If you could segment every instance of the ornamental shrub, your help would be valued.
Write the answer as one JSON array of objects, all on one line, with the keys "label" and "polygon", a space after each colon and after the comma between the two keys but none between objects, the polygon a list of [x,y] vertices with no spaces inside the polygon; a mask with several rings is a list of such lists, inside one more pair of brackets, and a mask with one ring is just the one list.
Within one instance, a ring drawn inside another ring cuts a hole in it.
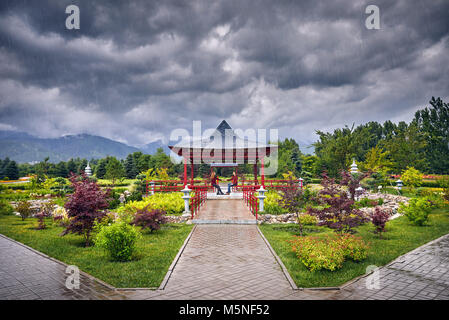
[{"label": "ornamental shrub", "polygon": [[416,225],[420,226],[424,225],[427,221],[431,210],[431,202],[426,198],[413,198],[409,200],[409,204],[407,205],[400,203],[399,212],[403,213],[407,217],[409,221]]},{"label": "ornamental shrub", "polygon": [[119,222],[104,226],[103,226],[95,237],[95,244],[107,250],[113,261],[129,261],[131,260],[136,248],[137,241],[141,236],[139,232],[135,227],[123,222]]},{"label": "ornamental shrub", "polygon": [[153,195],[146,197],[141,201],[130,201],[123,206],[118,208],[116,212],[120,214],[125,213],[125,212],[135,214],[138,209],[142,209],[146,207],[153,209],[160,209],[164,210],[168,214],[181,214],[184,210],[184,203],[181,192],[173,192],[169,193],[157,193]]},{"label": "ornamental shrub", "polygon": [[21,201],[17,204],[16,209],[16,211],[19,212],[20,215],[22,219],[23,222],[24,220],[32,215],[31,204],[27,201]]},{"label": "ornamental shrub", "polygon": [[74,189],[74,193],[68,196],[68,200],[64,206],[70,218],[69,223],[61,235],[65,235],[69,233],[73,233],[83,235],[85,242],[85,247],[89,246],[92,229],[96,220],[100,219],[106,214],[102,211],[108,207],[107,197],[107,193],[103,192],[97,183],[91,180],[85,175],[80,176],[72,175],[70,180]]},{"label": "ornamental shrub", "polygon": [[54,205],[52,202],[46,202],[48,203],[43,203],[40,208],[40,211],[35,216],[38,220],[38,225],[37,229],[39,230],[46,229],[45,218],[51,217],[53,211]]},{"label": "ornamental shrub", "polygon": [[[317,208],[308,208],[308,213],[316,216],[320,220],[319,225],[328,227],[339,233],[353,233],[355,232],[354,228],[367,222],[368,220],[360,209],[354,208],[354,201],[349,197],[347,192],[343,189],[343,185],[336,184],[334,179],[329,178],[326,173],[323,173],[323,179],[321,183],[323,187],[318,193],[318,197],[315,199],[321,206]],[[351,186],[353,186],[354,182],[350,182]]]},{"label": "ornamental shrub", "polygon": [[338,241],[335,241],[335,237],[328,236],[324,238],[320,238],[312,236],[301,237],[299,236],[293,236],[296,238],[290,242],[292,242],[292,248],[301,262],[311,271],[313,272],[317,270],[326,269],[332,271],[341,268],[344,261],[344,253],[341,247],[339,246]]},{"label": "ornamental shrub", "polygon": [[300,214],[298,218],[298,223],[304,225],[313,225],[311,226],[317,225],[318,221],[318,219],[314,216],[304,213],[306,214]]},{"label": "ornamental shrub", "polygon": [[14,212],[14,208],[12,207],[8,201],[1,199],[0,200],[0,215],[12,215]]},{"label": "ornamental shrub", "polygon": [[301,262],[312,272],[323,269],[334,271],[341,268],[346,258],[356,261],[360,261],[366,259],[369,246],[363,241],[361,237],[357,237],[349,234],[342,234],[340,235],[326,236],[322,237],[308,236],[304,237],[296,236],[291,240],[292,248]]},{"label": "ornamental shrub", "polygon": [[376,207],[374,212],[371,216],[371,221],[376,228],[375,233],[378,233],[381,238],[382,236],[382,232],[385,232],[385,226],[388,220],[389,220],[389,216],[388,212],[377,207]]},{"label": "ornamental shrub", "polygon": [[58,207],[54,210],[52,215],[54,224],[55,223],[60,223],[58,224],[62,227],[66,227],[68,226],[70,222],[70,218],[67,213],[66,209],[64,207],[56,206]]},{"label": "ornamental shrub", "polygon": [[145,208],[137,210],[135,218],[132,224],[137,226],[141,226],[143,230],[144,229],[150,229],[150,232],[160,229],[160,225],[167,223],[167,218],[165,217],[166,211],[159,209],[150,209],[146,206]]},{"label": "ornamental shrub", "polygon": [[338,236],[337,242],[343,251],[344,257],[350,259],[354,261],[361,261],[366,259],[369,246],[363,241],[361,237],[348,234],[342,234]]},{"label": "ornamental shrub", "polygon": [[274,191],[270,191],[265,194],[266,195],[266,199],[264,201],[264,213],[268,214],[272,214],[276,215],[280,214],[287,213],[287,210],[280,206],[279,201],[281,200],[281,196],[278,192]]},{"label": "ornamental shrub", "polygon": [[411,192],[415,192],[416,187],[419,187],[422,183],[423,178],[423,174],[418,170],[413,167],[407,167],[407,168],[402,174],[401,178],[405,185],[409,188]]}]

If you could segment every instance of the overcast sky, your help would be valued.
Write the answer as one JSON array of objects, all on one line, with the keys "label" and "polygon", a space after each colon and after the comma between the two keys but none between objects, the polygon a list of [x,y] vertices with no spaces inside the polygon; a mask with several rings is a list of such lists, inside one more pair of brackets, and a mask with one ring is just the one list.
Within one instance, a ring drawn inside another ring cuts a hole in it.
[{"label": "overcast sky", "polygon": [[[172,129],[180,128],[191,129],[193,120],[201,120],[204,128],[215,127],[225,118],[233,128],[277,128],[281,137],[291,137],[309,143],[316,139],[315,130],[329,130],[339,127],[371,121],[409,121],[417,109],[427,106],[431,96],[440,96],[447,102],[449,95],[449,0],[415,1],[335,1],[272,1],[211,1],[77,1],[73,0],[35,1],[0,0],[0,130],[19,130],[43,137],[56,137],[66,134],[90,133],[103,136],[133,145],[145,144],[161,138],[168,139]],[[81,19],[79,31],[65,29],[66,5],[79,5]],[[365,9],[370,3],[380,7],[380,30],[368,30],[365,26]]]}]

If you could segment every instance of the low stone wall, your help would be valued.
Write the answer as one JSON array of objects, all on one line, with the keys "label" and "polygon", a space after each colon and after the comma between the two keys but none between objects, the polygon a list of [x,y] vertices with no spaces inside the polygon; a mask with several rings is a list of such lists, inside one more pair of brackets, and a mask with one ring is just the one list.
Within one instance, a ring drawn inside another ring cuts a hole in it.
[{"label": "low stone wall", "polygon": [[258,217],[258,223],[266,223],[270,224],[283,223],[297,223],[296,220],[296,214],[292,213],[288,213],[286,214],[275,215],[267,214],[259,214]]}]

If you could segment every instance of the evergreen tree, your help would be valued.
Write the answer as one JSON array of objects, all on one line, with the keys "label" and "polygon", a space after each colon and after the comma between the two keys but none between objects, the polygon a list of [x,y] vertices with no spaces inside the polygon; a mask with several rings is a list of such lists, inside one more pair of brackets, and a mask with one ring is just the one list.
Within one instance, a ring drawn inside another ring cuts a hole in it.
[{"label": "evergreen tree", "polygon": [[10,161],[7,165],[4,170],[4,174],[6,178],[7,177],[11,180],[15,180],[19,179],[19,169],[17,163],[14,161]]},{"label": "evergreen tree", "polygon": [[108,179],[112,180],[112,184],[115,185],[115,181],[124,177],[125,177],[126,173],[124,168],[121,162],[114,157],[110,157],[108,162],[106,166],[106,171],[105,178]]},{"label": "evergreen tree", "polygon": [[55,170],[55,174],[57,177],[61,177],[66,178],[68,177],[68,172],[67,167],[65,162],[61,161],[56,166]]},{"label": "evergreen tree", "polygon": [[74,159],[70,159],[67,163],[67,169],[69,176],[70,174],[71,173],[76,174],[77,172],[77,167],[75,162]]},{"label": "evergreen tree", "polygon": [[108,157],[104,159],[99,160],[98,165],[97,165],[95,170],[95,174],[98,179],[103,179],[106,173],[106,168]]}]

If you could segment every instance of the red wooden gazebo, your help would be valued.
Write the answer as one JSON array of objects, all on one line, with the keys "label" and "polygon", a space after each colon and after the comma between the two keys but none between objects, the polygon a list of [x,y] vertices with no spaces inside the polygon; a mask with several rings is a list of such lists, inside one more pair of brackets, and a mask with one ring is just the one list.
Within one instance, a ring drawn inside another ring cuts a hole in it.
[{"label": "red wooden gazebo", "polygon": [[183,158],[184,168],[184,186],[188,184],[187,169],[188,165],[191,164],[191,184],[193,184],[194,172],[194,164],[199,164],[204,163],[209,164],[213,167],[223,167],[236,166],[239,164],[253,164],[254,168],[254,183],[258,184],[257,178],[258,174],[258,162],[261,166],[261,185],[265,187],[264,166],[264,158],[269,156],[277,151],[278,146],[258,141],[253,141],[238,135],[224,119],[210,137],[197,137],[186,139],[188,140],[169,147],[174,153]]}]

